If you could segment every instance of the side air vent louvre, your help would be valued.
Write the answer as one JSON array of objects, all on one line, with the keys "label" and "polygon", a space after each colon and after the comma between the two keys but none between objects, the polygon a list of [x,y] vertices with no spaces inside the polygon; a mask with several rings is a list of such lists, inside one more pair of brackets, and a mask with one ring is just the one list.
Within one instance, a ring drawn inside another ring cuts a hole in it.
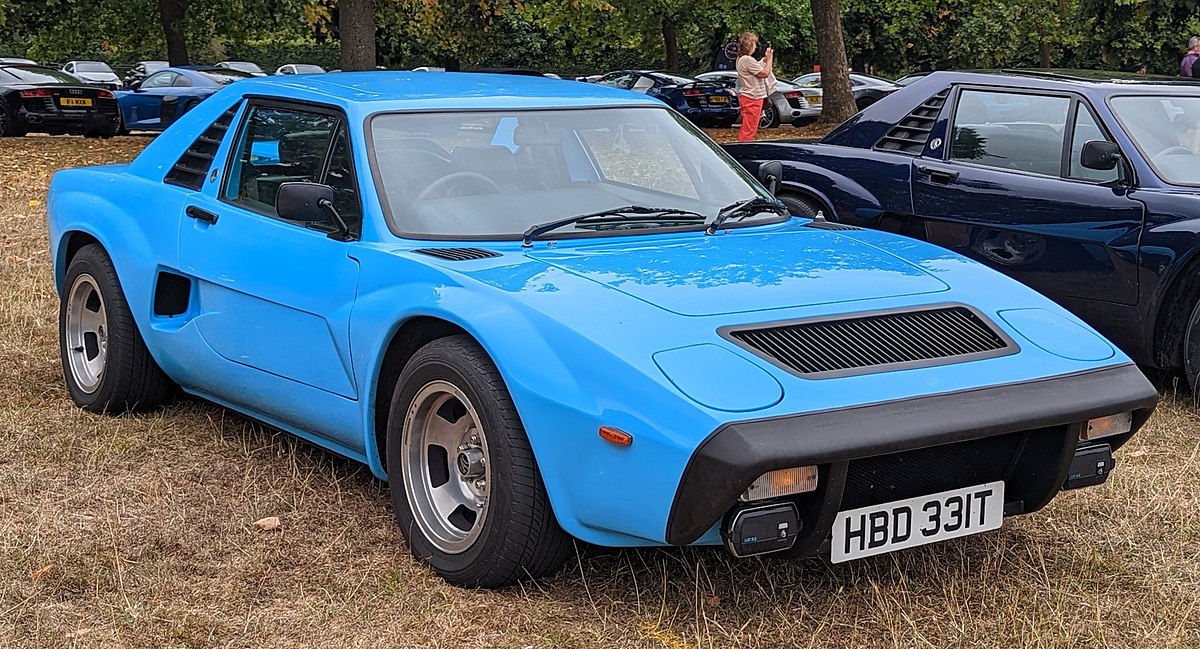
[{"label": "side air vent louvre", "polygon": [[442,259],[453,261],[461,261],[497,257],[502,256],[498,253],[484,249],[472,248],[426,248],[414,250],[414,252]]},{"label": "side air vent louvre", "polygon": [[774,363],[805,378],[819,379],[946,364],[1012,354],[1018,351],[1016,343],[1001,331],[991,326],[980,314],[965,306],[954,305],[911,311],[876,313],[834,319],[809,320],[755,328],[722,328],[721,333],[735,342]]},{"label": "side air vent louvre", "polygon": [[202,188],[205,177],[208,173],[214,157],[222,139],[229,127],[237,108],[237,104],[220,115],[187,149],[168,172],[164,179],[165,183],[187,188],[197,192]]},{"label": "side air vent louvre", "polygon": [[912,111],[884,135],[873,147],[877,150],[891,151],[915,155],[919,155],[923,152],[931,131],[951,91],[947,88],[927,100]]}]

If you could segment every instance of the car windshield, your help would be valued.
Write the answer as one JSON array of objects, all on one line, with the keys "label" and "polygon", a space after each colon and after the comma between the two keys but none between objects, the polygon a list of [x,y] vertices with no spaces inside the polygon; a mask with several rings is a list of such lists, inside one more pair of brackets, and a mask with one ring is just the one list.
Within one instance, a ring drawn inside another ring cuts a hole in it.
[{"label": "car windshield", "polygon": [[[724,207],[746,199],[769,196],[740,166],[675,112],[661,107],[619,107],[594,109],[435,113],[390,113],[373,116],[369,128],[374,170],[392,230],[406,236],[441,238],[516,239],[529,227],[572,216],[632,205],[693,211],[710,220]],[[587,223],[558,229],[553,236],[598,232]],[[755,220],[781,218],[767,211],[749,217]],[[649,228],[666,224],[642,223]]]},{"label": "car windshield", "polygon": [[260,67],[253,63],[249,62],[223,62],[221,65],[230,69],[250,73],[261,73],[262,71]]},{"label": "car windshield", "polygon": [[1169,183],[1184,185],[1200,185],[1200,97],[1194,96],[1118,96],[1110,99],[1111,108],[1137,146],[1160,178]]},{"label": "car windshield", "polygon": [[75,69],[77,72],[88,73],[112,73],[111,69],[107,64],[100,62],[91,62],[85,61],[76,63]]},{"label": "car windshield", "polygon": [[80,84],[78,79],[64,72],[47,68],[31,66],[10,66],[2,69],[11,75],[24,82],[39,84]]},{"label": "car windshield", "polygon": [[323,73],[326,71],[321,67],[316,65],[306,64],[297,64],[293,66],[296,74],[312,74]]},{"label": "car windshield", "polygon": [[227,85],[236,81],[253,77],[253,75],[233,69],[209,69],[207,70],[197,71],[197,73],[221,85]]}]

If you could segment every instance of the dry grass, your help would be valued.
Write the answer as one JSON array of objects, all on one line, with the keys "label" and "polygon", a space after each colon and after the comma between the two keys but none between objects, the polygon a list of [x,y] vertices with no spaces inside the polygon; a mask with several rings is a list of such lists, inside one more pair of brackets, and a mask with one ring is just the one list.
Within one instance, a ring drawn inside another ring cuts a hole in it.
[{"label": "dry grass", "polygon": [[[735,561],[717,549],[615,551],[587,548],[552,580],[502,592],[470,592],[446,586],[412,560],[393,523],[386,489],[364,469],[203,402],[183,401],[151,415],[111,418],[85,414],[72,406],[62,386],[56,348],[57,300],[50,281],[43,204],[50,173],[62,166],[129,159],[145,140],[32,137],[0,141],[0,365],[0,622],[0,647],[322,647],[365,646],[478,647],[1200,647],[1200,452],[1197,409],[1171,392],[1150,424],[1121,455],[1118,469],[1106,486],[1062,495],[1042,513],[1007,521],[1001,531],[835,567],[820,559],[797,562]],[[283,519],[280,531],[258,532],[251,523],[272,514]]]}]

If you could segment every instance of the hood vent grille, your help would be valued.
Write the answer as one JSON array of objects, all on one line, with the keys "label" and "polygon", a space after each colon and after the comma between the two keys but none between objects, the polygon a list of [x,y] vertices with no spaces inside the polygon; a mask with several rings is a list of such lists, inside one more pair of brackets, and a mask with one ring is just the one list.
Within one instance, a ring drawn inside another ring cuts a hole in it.
[{"label": "hood vent grille", "polygon": [[451,261],[461,261],[490,258],[502,256],[499,253],[488,250],[476,248],[425,248],[413,250],[413,252]]},{"label": "hood vent grille", "polygon": [[875,145],[876,150],[890,151],[915,155],[919,155],[923,152],[934,125],[948,97],[949,87],[918,106],[884,135]]},{"label": "hood vent grille", "polygon": [[915,311],[876,313],[834,319],[810,320],[756,328],[722,328],[721,334],[777,365],[805,378],[831,378],[962,362],[1012,354],[1018,351],[1017,344],[971,308],[956,305]]}]

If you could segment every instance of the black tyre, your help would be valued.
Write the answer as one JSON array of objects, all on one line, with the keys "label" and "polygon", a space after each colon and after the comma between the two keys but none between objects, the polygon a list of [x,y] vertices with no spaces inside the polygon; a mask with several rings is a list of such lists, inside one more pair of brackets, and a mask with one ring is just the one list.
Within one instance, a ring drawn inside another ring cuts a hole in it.
[{"label": "black tyre", "polygon": [[572,549],[571,539],[557,524],[525,431],[500,374],[484,350],[470,337],[462,335],[437,339],[419,350],[402,371],[393,394],[386,440],[386,454],[390,493],[396,517],[414,555],[451,584],[464,587],[496,588],[547,575],[562,565]]},{"label": "black tyre", "polygon": [[774,128],[780,126],[780,117],[773,103],[768,99],[764,103],[759,122],[759,128]]},{"label": "black tyre", "polygon": [[24,131],[19,128],[14,117],[10,115],[8,109],[0,99],[0,137],[19,137],[25,135]]},{"label": "black tyre", "polygon": [[870,98],[863,98],[855,102],[859,112],[874,104],[877,100]]},{"label": "black tyre", "polygon": [[1183,362],[1183,368],[1188,383],[1192,390],[1194,399],[1200,389],[1198,382],[1200,378],[1200,302],[1198,302],[1190,315],[1184,337]]},{"label": "black tyre", "polygon": [[69,262],[64,281],[59,313],[60,353],[66,385],[73,401],[88,411],[116,413],[133,410],[148,410],[169,401],[174,392],[174,385],[152,358],[138,330],[110,259],[99,244],[91,244],[81,248]]},{"label": "black tyre", "polygon": [[777,197],[789,210],[794,215],[812,218],[816,216],[822,209],[819,203],[812,199],[807,197],[794,194],[784,194]]}]

